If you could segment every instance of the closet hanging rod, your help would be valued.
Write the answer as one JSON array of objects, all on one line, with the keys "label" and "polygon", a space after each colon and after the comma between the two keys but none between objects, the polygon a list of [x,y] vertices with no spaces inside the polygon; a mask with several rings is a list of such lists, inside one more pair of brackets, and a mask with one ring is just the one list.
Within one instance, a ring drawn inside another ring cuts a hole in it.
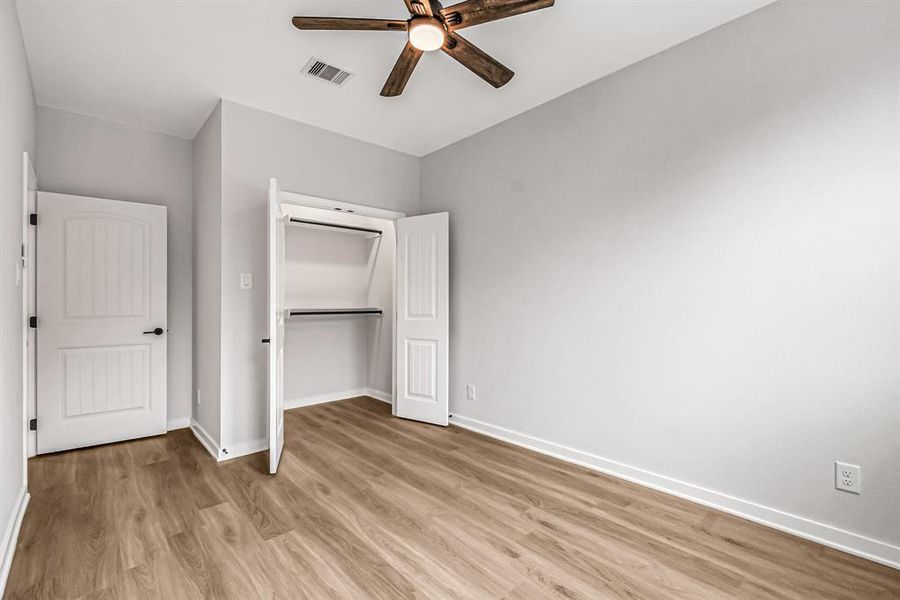
[{"label": "closet hanging rod", "polygon": [[383,315],[383,310],[379,308],[362,308],[358,309],[295,309],[289,310],[289,316],[331,315]]},{"label": "closet hanging rod", "polygon": [[365,233],[382,235],[382,230],[350,225],[330,223],[291,217],[289,222],[317,226]]}]

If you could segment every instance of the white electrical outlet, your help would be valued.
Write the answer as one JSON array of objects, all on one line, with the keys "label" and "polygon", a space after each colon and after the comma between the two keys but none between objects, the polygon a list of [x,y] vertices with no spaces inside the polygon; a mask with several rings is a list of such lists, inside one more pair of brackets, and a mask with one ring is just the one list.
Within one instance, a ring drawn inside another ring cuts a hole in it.
[{"label": "white electrical outlet", "polygon": [[201,395],[201,390],[198,388],[196,391],[196,401],[197,405],[201,405],[202,404]]},{"label": "white electrical outlet", "polygon": [[475,386],[472,384],[467,384],[466,387],[466,393],[467,399],[474,401],[475,399]]},{"label": "white electrical outlet", "polygon": [[861,493],[861,466],[840,462],[835,462],[835,489],[857,494]]}]

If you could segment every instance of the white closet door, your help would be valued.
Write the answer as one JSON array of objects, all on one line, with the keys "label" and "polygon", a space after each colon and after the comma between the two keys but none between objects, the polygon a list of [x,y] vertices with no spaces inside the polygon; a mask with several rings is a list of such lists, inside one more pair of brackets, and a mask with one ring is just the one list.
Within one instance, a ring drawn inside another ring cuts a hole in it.
[{"label": "white closet door", "polygon": [[167,253],[166,244],[166,207],[143,204],[38,192],[37,261],[37,449],[39,454],[165,433],[167,413],[166,382]]},{"label": "white closet door", "polygon": [[277,472],[284,442],[284,340],[285,318],[284,312],[285,266],[285,227],[279,197],[277,181],[272,179],[269,186],[268,213],[268,328],[269,337],[268,368],[268,428],[269,450],[269,472],[273,474]]},{"label": "white closet door", "polygon": [[448,425],[448,375],[449,321],[448,317],[449,249],[448,212],[398,219],[396,223],[397,239],[397,274],[396,369],[396,397],[395,416],[442,425]]}]

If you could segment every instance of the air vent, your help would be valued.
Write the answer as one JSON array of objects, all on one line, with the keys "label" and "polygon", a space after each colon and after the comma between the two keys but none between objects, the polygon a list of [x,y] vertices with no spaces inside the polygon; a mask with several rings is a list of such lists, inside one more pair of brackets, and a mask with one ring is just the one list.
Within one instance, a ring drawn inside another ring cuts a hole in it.
[{"label": "air vent", "polygon": [[329,64],[313,56],[301,70],[306,74],[317,79],[330,83],[337,86],[341,86],[351,78],[353,74],[340,68]]}]

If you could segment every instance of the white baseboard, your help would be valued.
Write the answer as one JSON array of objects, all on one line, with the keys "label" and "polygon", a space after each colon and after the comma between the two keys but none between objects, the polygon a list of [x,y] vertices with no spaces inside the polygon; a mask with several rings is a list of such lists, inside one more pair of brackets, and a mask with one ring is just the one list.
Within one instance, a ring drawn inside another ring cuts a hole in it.
[{"label": "white baseboard", "polygon": [[190,427],[191,423],[191,417],[183,417],[181,418],[171,419],[167,421],[167,431],[170,431]]},{"label": "white baseboard", "polygon": [[261,439],[231,446],[221,449],[219,460],[220,462],[263,451],[268,450],[269,447],[267,439]]},{"label": "white baseboard", "polygon": [[195,437],[211,455],[215,460],[219,461],[221,452],[217,444],[212,438],[198,422],[192,418],[190,420],[190,428]]},{"label": "white baseboard", "polygon": [[285,399],[284,404],[284,409],[286,410],[330,402],[367,395],[369,390],[365,388],[358,388],[349,390],[296,398]]},{"label": "white baseboard", "polygon": [[392,404],[392,394],[371,388],[358,388],[340,392],[336,392],[290,399],[286,399],[283,407],[287,410],[347,399],[363,396],[368,396],[385,403]]},{"label": "white baseboard", "polygon": [[450,420],[452,424],[519,446],[666,493],[816,542],[900,570],[900,546],[863,536],[803,517],[668,477],[568,447],[477,420],[454,414]]},{"label": "white baseboard", "polygon": [[369,388],[364,395],[368,396],[388,404],[393,404],[392,394],[384,391]]},{"label": "white baseboard", "polygon": [[256,440],[251,442],[228,447],[220,447],[199,423],[191,418],[190,423],[190,428],[192,432],[197,439],[217,462],[220,462],[262,451],[268,449],[268,443],[266,439]]},{"label": "white baseboard", "polygon": [[0,579],[0,597],[3,597],[18,539],[20,529],[30,497],[24,484],[20,489],[17,498],[5,529],[2,541],[0,544]]}]

